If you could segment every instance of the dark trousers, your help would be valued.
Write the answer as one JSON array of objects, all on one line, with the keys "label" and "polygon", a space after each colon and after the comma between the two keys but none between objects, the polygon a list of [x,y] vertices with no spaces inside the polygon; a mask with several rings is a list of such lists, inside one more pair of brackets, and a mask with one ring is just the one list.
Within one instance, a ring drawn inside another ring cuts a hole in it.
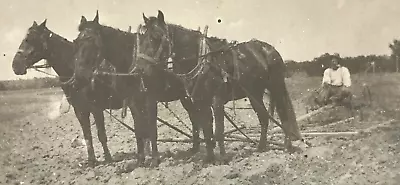
[{"label": "dark trousers", "polygon": [[336,104],[342,103],[343,101],[348,99],[351,95],[351,92],[347,89],[349,88],[343,88],[343,86],[325,85],[324,85],[319,93],[318,92],[319,96],[316,100],[318,104],[322,106],[325,105],[333,103]]}]

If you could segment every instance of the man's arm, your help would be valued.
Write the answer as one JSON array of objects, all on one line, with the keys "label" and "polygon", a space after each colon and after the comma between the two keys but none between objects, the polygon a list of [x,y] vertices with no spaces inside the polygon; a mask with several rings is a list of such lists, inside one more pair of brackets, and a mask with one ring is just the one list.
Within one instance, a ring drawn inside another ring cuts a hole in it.
[{"label": "man's arm", "polygon": [[348,69],[349,68],[344,67],[342,68],[343,80],[343,85],[346,87],[350,87],[351,85],[351,80],[350,73]]},{"label": "man's arm", "polygon": [[322,81],[322,85],[329,84],[331,83],[330,72],[328,67],[324,72]]}]

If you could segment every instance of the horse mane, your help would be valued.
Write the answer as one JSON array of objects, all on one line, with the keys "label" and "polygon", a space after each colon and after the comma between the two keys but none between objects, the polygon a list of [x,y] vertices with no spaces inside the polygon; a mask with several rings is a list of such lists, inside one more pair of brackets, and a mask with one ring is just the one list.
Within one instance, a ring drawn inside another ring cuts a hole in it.
[{"label": "horse mane", "polygon": [[199,34],[203,34],[200,31],[192,29],[187,28],[177,24],[170,23],[166,23],[166,26],[167,24],[168,28],[172,28],[176,30],[190,32],[190,33]]},{"label": "horse mane", "polygon": [[71,44],[72,46],[73,42],[64,37],[60,35],[55,33],[47,28],[48,32],[49,30],[52,35],[51,37],[55,37],[60,41],[64,42],[65,43]]},{"label": "horse mane", "polygon": [[[98,25],[103,32],[104,30],[108,32],[115,32],[119,34],[118,36],[122,35],[127,36],[131,34],[134,35],[136,35],[135,31],[134,33],[121,30],[122,29],[112,27],[108,25],[98,23]],[[89,24],[92,22],[88,22],[82,25],[81,23],[78,27],[78,31],[81,31],[84,27],[84,25],[89,23]]]},{"label": "horse mane", "polygon": [[209,36],[211,37],[207,37],[207,39],[213,42],[230,42],[226,39],[221,38],[214,36]]},{"label": "horse mane", "polygon": [[130,32],[126,31],[106,25],[92,22],[88,22],[81,25],[77,29],[83,29],[87,26],[89,28],[93,26],[94,28],[99,30],[101,39],[103,43],[104,48],[102,48],[102,52],[106,60],[110,61],[118,70],[126,70],[131,65],[132,57],[133,48],[136,44],[136,36],[139,35],[135,32]]},{"label": "horse mane", "polygon": [[135,35],[137,34],[135,33],[129,32],[121,30],[122,29],[112,27],[107,25],[99,24],[101,28],[102,31],[111,32],[115,32],[119,34],[118,36],[129,36],[130,34]]}]

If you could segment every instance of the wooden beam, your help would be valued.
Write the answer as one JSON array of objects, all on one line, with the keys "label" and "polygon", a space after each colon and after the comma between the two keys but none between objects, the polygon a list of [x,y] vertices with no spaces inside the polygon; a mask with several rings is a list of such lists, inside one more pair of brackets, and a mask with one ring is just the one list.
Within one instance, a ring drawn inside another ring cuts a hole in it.
[{"label": "wooden beam", "polygon": [[[236,128],[229,130],[224,133],[224,135],[228,135],[237,131],[240,131]],[[243,125],[237,128],[242,129],[247,128]]]},{"label": "wooden beam", "polygon": [[333,108],[335,106],[329,105],[322,107],[314,111],[308,113],[297,118],[296,119],[297,122],[299,122],[308,118],[312,116],[322,112],[323,111]]},{"label": "wooden beam", "polygon": [[[166,142],[183,143],[191,143],[194,141],[190,139],[178,138],[161,138],[163,139],[158,139],[157,141],[162,142]],[[224,141],[233,142],[250,142],[252,141],[238,139],[230,138],[225,138]],[[200,142],[204,143],[205,142],[202,138],[200,141]]]},{"label": "wooden beam", "polygon": [[[250,140],[247,138],[243,136],[239,135],[232,134],[227,136],[227,137],[231,138],[238,139],[243,142],[247,142],[254,143],[255,141],[259,142],[259,139],[257,138],[251,138],[251,140]],[[276,142],[270,141],[267,140],[266,143],[267,143],[280,146],[284,146],[284,144]]]},{"label": "wooden beam", "polygon": [[[301,133],[303,137],[304,136],[334,136],[338,137],[343,136],[350,136],[359,134],[359,132],[355,131],[351,131],[347,132],[311,132]],[[281,133],[278,133],[274,134],[274,136],[282,136],[285,134]]]},{"label": "wooden beam", "polygon": [[188,137],[188,138],[192,138],[192,137],[191,135],[186,133],[180,129],[170,124],[166,121],[161,119],[162,118],[157,118],[158,121],[166,125],[176,131]]}]

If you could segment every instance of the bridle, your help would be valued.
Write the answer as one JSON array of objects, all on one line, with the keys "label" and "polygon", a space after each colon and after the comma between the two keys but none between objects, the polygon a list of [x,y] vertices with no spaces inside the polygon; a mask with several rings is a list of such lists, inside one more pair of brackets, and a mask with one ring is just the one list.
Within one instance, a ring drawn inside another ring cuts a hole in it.
[{"label": "bridle", "polygon": [[[199,60],[201,58],[202,60],[198,62],[196,66],[187,73],[185,74],[180,74],[173,72],[167,68],[161,66],[166,64],[173,63],[172,59],[175,55],[173,51],[173,40],[170,38],[174,35],[169,33],[168,24],[166,24],[165,31],[155,25],[153,29],[155,29],[162,30],[164,34],[161,37],[160,43],[153,57],[149,56],[146,54],[140,52],[140,44],[141,44],[140,40],[137,40],[136,55],[136,63],[134,67],[130,72],[134,73],[136,69],[138,64],[137,60],[142,59],[147,62],[151,65],[161,67],[161,71],[162,70],[170,74],[174,77],[183,82],[184,86],[185,86],[186,96],[191,98],[192,102],[199,79],[195,80],[194,88],[190,93],[188,87],[189,82],[194,79],[200,75],[205,73],[209,68],[205,64],[209,62],[204,62],[203,57],[208,54],[203,55],[204,53],[199,54],[203,56],[197,56],[195,59]],[[165,45],[168,45],[168,53],[165,58],[161,59],[161,54],[163,50]],[[151,39],[151,33],[147,33],[150,31],[146,30],[144,34],[146,39]],[[201,52],[207,53],[209,49],[208,44],[204,42],[206,49]],[[141,84],[142,88],[146,89],[143,80],[142,80]],[[137,33],[141,33],[140,31],[142,26],[139,25]],[[143,78],[143,71],[140,71],[141,80]],[[156,31],[158,30],[151,30]]]},{"label": "bridle", "polygon": [[[94,89],[95,84],[95,80],[98,79],[97,76],[99,72],[99,68],[102,62],[106,60],[104,56],[103,55],[103,45],[101,39],[100,33],[90,28],[86,28],[81,31],[76,39],[73,41],[75,49],[76,51],[76,48],[81,49],[80,46],[81,42],[93,42],[96,47],[97,51],[97,55],[96,56],[93,60],[95,60],[95,66],[94,64],[91,70],[92,72],[92,76],[89,80],[91,84],[92,89]],[[76,82],[76,76],[75,72],[74,74],[68,81],[63,83],[65,85],[70,85]],[[74,59],[77,60],[77,58]],[[77,68],[77,66],[74,67]]]},{"label": "bridle", "polygon": [[[130,71],[130,73],[132,73],[136,71],[138,65],[137,62],[140,58],[152,65],[158,65],[163,64],[163,62],[161,63],[158,61],[171,62],[173,57],[174,57],[174,53],[172,51],[173,47],[173,43],[171,39],[170,34],[168,29],[168,25],[166,25],[166,34],[161,35],[161,40],[159,45],[153,57],[141,52],[140,47],[141,42],[140,39],[140,34],[147,36],[143,39],[149,39],[151,36],[146,29],[145,33],[140,32],[142,31],[142,27],[141,23],[138,27],[137,34],[138,34],[137,38],[135,56],[135,61],[133,65],[133,67]],[[163,47],[167,44],[168,46],[168,52],[167,56],[163,59],[161,59],[161,55],[163,51]],[[156,27],[157,28],[161,30],[160,28]]]},{"label": "bridle", "polygon": [[[38,36],[41,41],[39,42],[35,42],[33,45],[34,48],[38,48],[36,47],[39,46],[41,50],[40,52],[33,52],[33,55],[31,56],[29,55],[23,57],[27,58],[25,59],[32,58],[32,64],[27,65],[26,68],[27,69],[49,68],[50,66],[46,64],[47,65],[35,65],[36,62],[43,58],[47,58],[44,56],[48,55],[48,41],[53,35],[53,33],[51,31],[44,28],[44,33],[40,34],[40,36]],[[18,53],[24,53],[24,50],[19,48]],[[35,31],[32,31],[37,33],[39,31],[33,30]]]}]

